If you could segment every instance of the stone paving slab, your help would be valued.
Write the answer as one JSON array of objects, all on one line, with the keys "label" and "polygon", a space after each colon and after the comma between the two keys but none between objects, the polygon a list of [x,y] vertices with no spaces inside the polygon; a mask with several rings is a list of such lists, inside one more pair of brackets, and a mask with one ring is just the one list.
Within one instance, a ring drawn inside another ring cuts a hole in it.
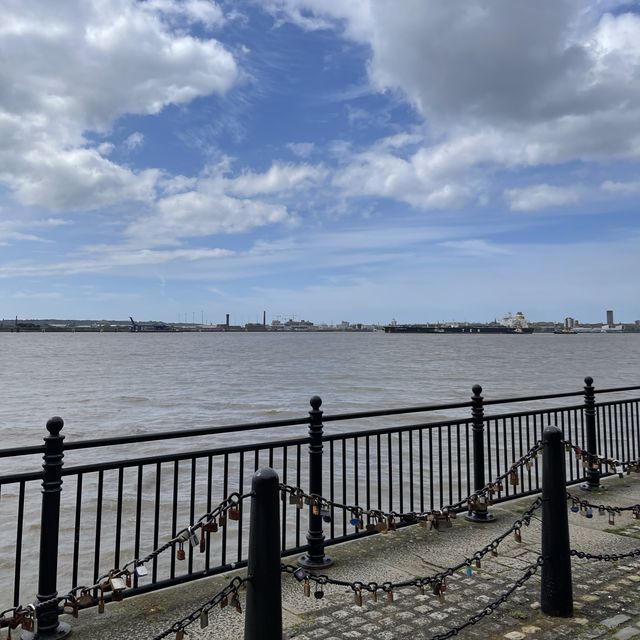
[{"label": "stone paving slab", "polygon": [[[481,568],[468,577],[462,570],[449,578],[444,602],[428,591],[423,596],[416,587],[396,591],[391,605],[381,594],[375,603],[369,594],[364,594],[363,606],[357,606],[350,588],[325,585],[323,598],[304,597],[302,587],[290,574],[283,575],[283,617],[286,640],[321,640],[430,638],[460,624],[495,600],[521,576],[524,569],[538,557],[540,546],[540,521],[534,518],[529,527],[523,527],[521,545],[510,536],[500,547],[498,557],[485,556]],[[540,612],[540,571],[493,613],[460,632],[459,638],[495,640],[549,640],[559,638],[613,638],[620,640],[640,638],[640,556],[615,563],[573,558],[574,618],[550,618]],[[350,581],[399,581],[432,574],[453,565],[482,547],[503,531],[531,504],[533,497],[491,507],[498,519],[494,524],[474,525],[459,517],[452,528],[433,532],[417,526],[326,548],[336,564],[324,572],[333,578]],[[149,639],[211,598],[235,575],[245,575],[243,570],[109,604],[102,616],[94,609],[81,612],[77,621],[72,619],[73,637],[90,640],[113,639]],[[628,514],[617,518],[615,526],[608,526],[606,517],[585,518],[570,512],[571,547],[592,553],[620,553],[639,548],[640,522]],[[230,606],[211,610],[209,627],[201,630],[198,622],[188,628],[187,638],[242,638],[244,618]],[[605,480],[607,490],[592,495],[571,487],[571,492],[595,503],[624,505],[640,503],[640,475]],[[295,557],[283,561],[295,564]]]}]

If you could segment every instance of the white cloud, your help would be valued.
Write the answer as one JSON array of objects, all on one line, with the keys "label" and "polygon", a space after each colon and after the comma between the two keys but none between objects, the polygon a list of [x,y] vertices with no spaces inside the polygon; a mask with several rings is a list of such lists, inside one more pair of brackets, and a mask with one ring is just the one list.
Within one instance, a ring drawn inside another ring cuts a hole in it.
[{"label": "white cloud", "polygon": [[222,10],[216,3],[211,0],[144,0],[144,9],[147,10],[157,12],[163,16],[172,19],[182,19],[191,24],[199,23],[210,29],[217,27],[223,24],[225,19]]},{"label": "white cloud", "polygon": [[286,221],[290,217],[285,206],[252,200],[233,198],[220,193],[206,193],[199,191],[190,191],[161,198],[157,204],[157,211],[154,215],[137,220],[127,229],[127,235],[144,243],[153,244],[174,243],[178,238],[201,237],[217,234],[243,232],[255,227]]},{"label": "white cloud", "polygon": [[246,197],[257,195],[278,193],[297,188],[308,182],[319,180],[326,174],[321,168],[306,164],[296,165],[275,163],[264,173],[245,172],[235,178],[226,180],[226,189],[230,194]]},{"label": "white cloud", "polygon": [[106,272],[115,273],[128,273],[123,268],[136,267],[155,267],[175,262],[186,263],[210,262],[233,256],[235,252],[225,249],[204,247],[165,249],[152,249],[123,245],[97,246],[87,248],[82,255],[46,265],[24,264],[9,264],[0,266],[0,278],[28,277],[41,276],[52,277],[56,276]]},{"label": "white cloud", "polygon": [[[486,201],[487,167],[493,170],[583,162],[638,161],[640,152],[640,16],[626,11],[630,5],[624,2],[580,3],[573,0],[544,0],[522,4],[510,0],[454,2],[407,0],[400,4],[387,0],[350,3],[315,0],[274,0],[267,6],[282,21],[287,19],[304,29],[331,28],[346,37],[368,46],[370,52],[367,69],[371,86],[381,92],[394,91],[409,100],[424,118],[430,136],[420,143],[410,137],[404,144],[421,145],[408,156],[392,144],[393,137],[351,157],[334,181],[348,194],[390,197],[424,209],[459,207],[475,199]],[[539,203],[569,203],[574,197],[570,186],[561,192],[532,185],[529,197],[537,193]]]},{"label": "white cloud", "polygon": [[613,194],[619,196],[627,196],[640,195],[640,181],[617,182],[615,181],[605,181],[601,186],[602,190],[607,193]]},{"label": "white cloud", "polygon": [[315,148],[315,144],[312,142],[300,142],[296,143],[290,143],[286,145],[294,155],[303,158],[307,158],[314,152]]},{"label": "white cloud", "polygon": [[128,151],[132,151],[142,146],[144,142],[144,135],[139,132],[134,132],[127,137],[123,142],[124,148]]},{"label": "white cloud", "polygon": [[470,240],[449,241],[441,243],[441,246],[450,249],[462,255],[477,257],[486,257],[498,255],[511,255],[512,251],[504,247],[486,241],[482,239],[468,239]]},{"label": "white cloud", "polygon": [[174,178],[163,184],[166,194],[156,202],[153,213],[132,223],[127,230],[128,236],[144,243],[172,243],[181,238],[200,237],[217,234],[240,233],[256,227],[280,223],[294,223],[295,217],[286,206],[291,194],[315,185],[326,176],[323,168],[305,164],[296,165],[275,163],[263,173],[245,172],[233,177],[229,176],[229,161],[225,158],[218,166],[210,168],[197,180],[190,180],[183,177]]},{"label": "white cloud", "polygon": [[504,192],[512,211],[533,211],[553,207],[560,207],[577,204],[586,193],[585,189],[579,186],[569,187],[561,187],[547,184],[531,185],[524,188],[509,189]]},{"label": "white cloud", "polygon": [[153,199],[157,171],[138,172],[110,161],[104,157],[112,150],[106,143],[90,149],[84,134],[89,131],[105,132],[123,114],[155,114],[170,104],[184,104],[200,96],[225,92],[236,82],[238,71],[233,57],[216,39],[197,39],[180,31],[173,31],[164,18],[175,13],[213,24],[219,9],[212,3],[208,9],[204,2],[139,2],[132,0],[74,0],[59,4],[23,0],[4,4],[0,38],[0,181],[10,188],[21,203],[59,209],[89,209],[131,200],[147,202]]}]

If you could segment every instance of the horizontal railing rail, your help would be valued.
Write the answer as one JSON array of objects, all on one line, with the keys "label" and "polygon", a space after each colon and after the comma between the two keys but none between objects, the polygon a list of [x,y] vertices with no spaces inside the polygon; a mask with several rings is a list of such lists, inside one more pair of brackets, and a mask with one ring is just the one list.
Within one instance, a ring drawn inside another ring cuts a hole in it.
[{"label": "horizontal railing rail", "polygon": [[[318,493],[347,504],[397,512],[436,510],[459,501],[509,469],[511,464],[540,440],[545,425],[556,424],[568,439],[590,452],[627,460],[640,457],[640,397],[605,399],[603,395],[640,390],[640,385],[595,390],[587,378],[585,390],[485,400],[476,386],[470,401],[322,415],[320,398],[312,398],[312,409],[306,417],[76,441],[58,439],[62,454],[114,447],[208,436],[215,441],[202,446],[186,443],[186,449],[131,455],[88,462],[71,457],[72,462],[57,469],[60,484],[58,578],[65,586],[90,583],[107,570],[148,552],[211,509],[216,500],[249,486],[251,476],[262,464],[275,469],[284,482]],[[38,558],[28,550],[40,517],[41,485],[51,470],[45,456],[53,438],[50,434],[42,445],[0,450],[8,472],[0,477],[0,550],[10,561],[14,589],[0,596],[19,604],[22,594],[44,593],[35,586]],[[148,579],[134,577],[133,594],[177,584],[246,564],[248,521],[241,507],[238,524],[207,535],[208,545],[202,554],[188,547],[185,562],[173,556],[154,559]],[[354,525],[344,512],[321,516],[305,505],[303,509],[283,501],[280,542],[282,554],[304,552],[310,566],[327,562],[324,547],[374,533]],[[496,489],[493,501],[502,502],[541,491],[542,469],[536,460],[518,476],[518,484],[505,483]],[[594,480],[595,475],[567,451],[567,481],[571,484]],[[10,460],[45,454],[44,470],[11,472]],[[267,434],[257,442],[243,439],[233,444],[215,444],[216,437],[243,432]],[[512,410],[514,405],[583,396],[584,402]],[[469,513],[471,520],[491,521],[491,512],[477,504]],[[308,433],[282,438],[281,427],[305,427]],[[426,419],[407,424],[393,417],[424,413]],[[42,519],[40,535],[50,535],[50,522]],[[612,472],[606,469],[597,472],[597,481]],[[330,432],[324,431],[324,424],[334,425]],[[591,430],[596,444],[587,442]]]}]

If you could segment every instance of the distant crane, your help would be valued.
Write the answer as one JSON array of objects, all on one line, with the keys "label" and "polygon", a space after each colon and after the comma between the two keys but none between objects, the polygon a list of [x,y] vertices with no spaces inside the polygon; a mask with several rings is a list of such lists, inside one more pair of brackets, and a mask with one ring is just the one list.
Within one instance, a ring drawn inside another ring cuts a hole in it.
[{"label": "distant crane", "polygon": [[141,329],[137,323],[135,322],[131,316],[129,316],[131,322],[131,326],[130,331],[133,332],[137,332],[141,330]]}]

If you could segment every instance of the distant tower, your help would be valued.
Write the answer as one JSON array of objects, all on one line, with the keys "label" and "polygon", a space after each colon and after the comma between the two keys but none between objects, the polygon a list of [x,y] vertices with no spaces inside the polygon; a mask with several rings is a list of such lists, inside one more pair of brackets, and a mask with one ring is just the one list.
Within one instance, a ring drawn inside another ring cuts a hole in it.
[{"label": "distant tower", "polygon": [[607,324],[610,328],[614,326],[614,319],[613,310],[607,310],[606,313],[607,320]]},{"label": "distant tower", "polygon": [[226,323],[225,323],[228,328],[230,324],[230,314],[227,313],[226,316]]},{"label": "distant tower", "polygon": [[263,311],[263,326],[266,326],[266,311],[267,310]]}]

